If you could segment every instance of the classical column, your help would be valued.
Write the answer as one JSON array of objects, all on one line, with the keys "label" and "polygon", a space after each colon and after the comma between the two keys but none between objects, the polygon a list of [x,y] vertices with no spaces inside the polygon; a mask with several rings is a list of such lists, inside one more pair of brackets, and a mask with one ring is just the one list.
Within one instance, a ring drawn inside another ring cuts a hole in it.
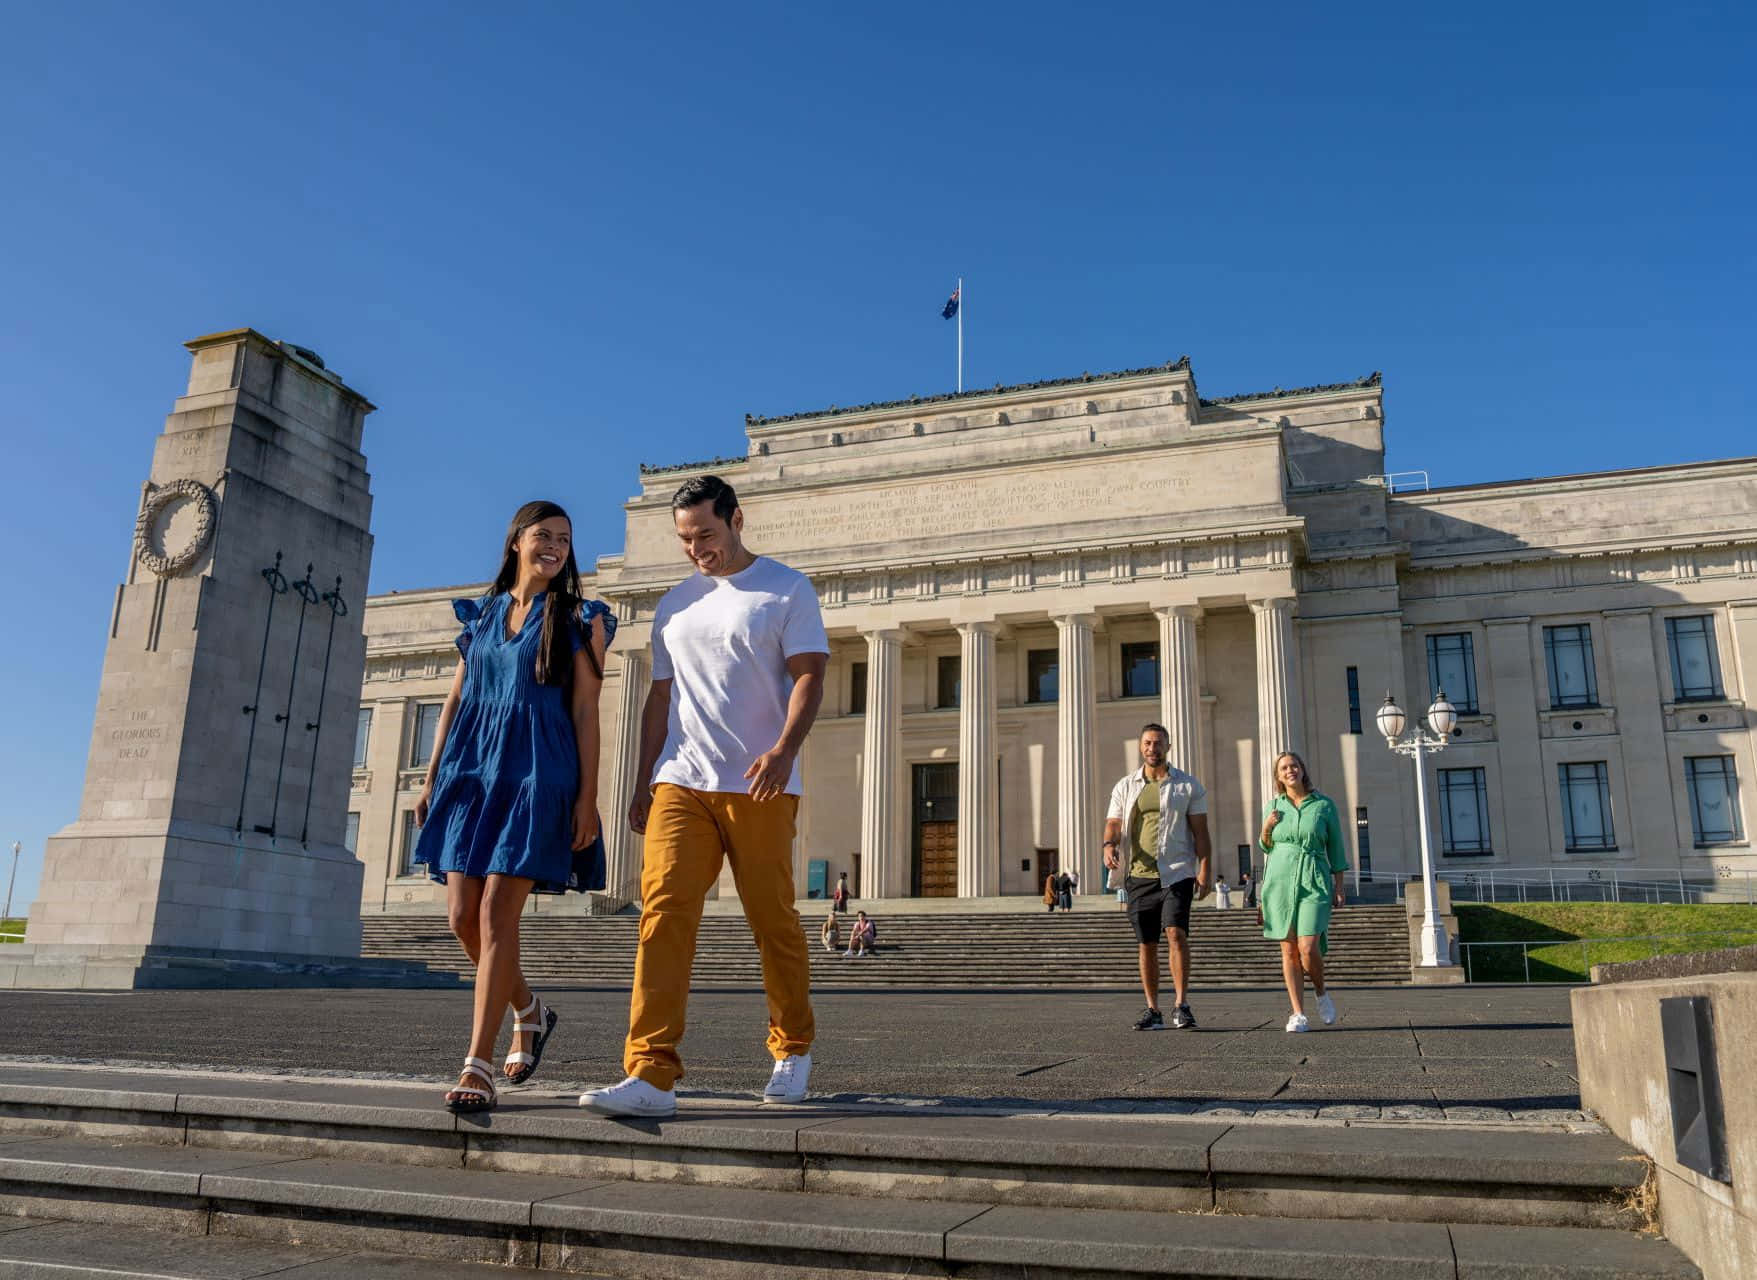
[{"label": "classical column", "polygon": [[995,674],[996,628],[992,622],[957,623],[962,642],[959,729],[958,897],[994,896],[999,889],[999,806],[997,766],[998,741]]},{"label": "classical column", "polygon": [[1154,609],[1159,622],[1161,693],[1161,718],[1169,733],[1169,763],[1193,775],[1200,775],[1200,748],[1201,714],[1197,673],[1197,620],[1203,611],[1196,605],[1179,605]]},{"label": "classical column", "polygon": [[900,674],[903,633],[899,630],[880,630],[868,633],[861,818],[861,873],[857,892],[863,898],[883,898],[902,893],[907,859],[899,821]]},{"label": "classical column", "polygon": [[1078,614],[1055,618],[1059,636],[1058,699],[1058,838],[1061,866],[1076,870],[1083,893],[1100,893],[1104,888],[1104,874],[1098,834],[1102,819],[1096,767],[1096,689],[1094,653],[1094,615]]},{"label": "classical column", "polygon": [[1255,624],[1258,711],[1259,793],[1265,798],[1271,791],[1271,772],[1275,758],[1283,751],[1302,751],[1297,672],[1292,614],[1293,597],[1283,597],[1250,602]]},{"label": "classical column", "polygon": [[600,810],[605,835],[608,867],[606,893],[633,898],[637,895],[642,845],[641,838],[628,828],[627,814],[637,783],[647,781],[637,778],[642,714],[649,681],[650,658],[646,652],[624,651],[618,653],[620,668],[614,739],[605,745],[613,752],[611,793],[601,799]]}]

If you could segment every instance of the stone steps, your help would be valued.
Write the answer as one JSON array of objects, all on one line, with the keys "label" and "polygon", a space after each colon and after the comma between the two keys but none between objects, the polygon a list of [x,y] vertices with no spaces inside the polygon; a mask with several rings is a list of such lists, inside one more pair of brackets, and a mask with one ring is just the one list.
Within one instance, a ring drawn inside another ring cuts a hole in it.
[{"label": "stone steps", "polygon": [[[1118,1276],[1526,1278],[1699,1277],[1667,1243],[1639,1235],[1645,1162],[1608,1134],[1569,1129],[1278,1122],[970,1110],[946,1114],[823,1103],[784,1107],[686,1097],[674,1121],[616,1121],[579,1111],[572,1097],[520,1090],[486,1116],[455,1118],[434,1103],[438,1086],[89,1070],[18,1065],[0,1067],[0,1229],[0,1275],[204,1276],[257,1274],[453,1276],[426,1259],[646,1277],[967,1274]],[[57,1239],[73,1252],[53,1264],[41,1258]]]},{"label": "stone steps", "polygon": [[[1083,973],[1082,988],[1131,990],[1137,983],[1135,939],[1122,912],[1104,899],[1088,910],[1057,914],[909,912],[881,916],[879,955],[856,961],[823,951],[816,941],[817,919],[802,921],[812,958],[813,985],[829,989],[853,987],[1036,987],[1047,974]],[[523,964],[528,976],[541,982],[625,985],[631,981],[640,918],[531,915],[522,922]],[[1408,933],[1401,907],[1348,906],[1337,911],[1333,920],[1328,976],[1341,985],[1403,983],[1409,980]],[[1196,987],[1279,985],[1279,949],[1263,938],[1251,912],[1202,910],[1192,916],[1191,935]],[[471,971],[441,916],[370,916],[364,921],[366,955],[421,962],[467,974]],[[738,915],[716,915],[703,918],[698,940],[696,987],[760,985],[760,965],[747,925]]]}]

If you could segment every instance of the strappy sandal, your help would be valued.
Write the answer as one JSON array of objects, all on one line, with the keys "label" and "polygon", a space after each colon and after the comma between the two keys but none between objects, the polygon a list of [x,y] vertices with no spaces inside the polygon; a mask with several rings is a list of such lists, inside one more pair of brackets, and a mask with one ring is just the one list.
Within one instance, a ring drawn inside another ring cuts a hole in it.
[{"label": "strappy sandal", "polygon": [[[480,1058],[469,1056],[464,1061],[464,1069],[460,1076],[460,1083],[447,1093],[445,1107],[456,1115],[491,1110],[497,1103],[497,1092],[492,1073],[492,1064]],[[473,1077],[481,1080],[488,1086],[485,1090],[462,1082]]]},{"label": "strappy sandal", "polygon": [[[531,1005],[523,1010],[514,1010],[515,1018],[514,1032],[532,1032],[532,1039],[529,1051],[509,1052],[505,1062],[507,1084],[524,1084],[536,1073],[546,1045],[559,1021],[555,1010],[543,1005],[539,997],[534,992]],[[525,1021],[534,1016],[537,1021]]]}]

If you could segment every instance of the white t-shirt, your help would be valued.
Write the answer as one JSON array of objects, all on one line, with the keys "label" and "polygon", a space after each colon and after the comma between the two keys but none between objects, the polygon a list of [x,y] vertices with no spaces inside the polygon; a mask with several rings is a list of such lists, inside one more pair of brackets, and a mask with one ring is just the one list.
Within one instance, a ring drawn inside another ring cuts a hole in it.
[{"label": "white t-shirt", "polygon": [[[742,572],[722,577],[696,573],[666,593],[659,602],[652,629],[653,679],[673,681],[667,737],[653,779],[701,791],[745,793],[750,786],[744,774],[756,758],[775,747],[784,726],[793,684],[785,661],[798,654],[830,652],[816,594],[806,576],[774,560],[760,556]],[[802,791],[797,759],[786,791],[797,796]]]}]

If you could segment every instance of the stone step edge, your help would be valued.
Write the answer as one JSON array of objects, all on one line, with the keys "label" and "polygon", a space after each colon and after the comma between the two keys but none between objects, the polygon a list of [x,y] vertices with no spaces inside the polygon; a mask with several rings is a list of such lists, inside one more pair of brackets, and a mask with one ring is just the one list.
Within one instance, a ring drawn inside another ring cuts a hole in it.
[{"label": "stone step edge", "polygon": [[[67,1218],[148,1221],[191,1209],[206,1215],[206,1230],[264,1238],[287,1238],[288,1223],[322,1223],[326,1239],[345,1245],[352,1233],[400,1243],[407,1255],[456,1257],[458,1247],[486,1249],[486,1259],[542,1267],[545,1242],[565,1249],[570,1233],[590,1248],[671,1252],[677,1242],[738,1250],[737,1257],[780,1259],[792,1256],[906,1258],[937,1263],[1076,1266],[1088,1274],[1203,1274],[1240,1277],[1345,1274],[1362,1279],[1469,1275],[1476,1266],[1513,1263],[1547,1255],[1545,1276],[1586,1275],[1614,1259],[1620,1274],[1694,1280],[1700,1274],[1669,1245],[1617,1230],[1229,1216],[1219,1219],[1237,1238],[1217,1241],[1212,1231],[1169,1232],[1164,1211],[998,1205],[978,1200],[901,1201],[799,1192],[446,1170],[376,1169],[343,1161],[251,1159],[246,1152],[210,1162],[212,1168],[156,1169],[145,1163],[66,1166],[81,1181],[30,1179],[32,1168],[0,1149],[5,1190],[32,1188],[40,1193],[32,1208]],[[524,1256],[509,1256],[508,1243],[525,1245]]]},{"label": "stone step edge", "polygon": [[[182,1087],[169,1091],[150,1090],[156,1078],[141,1072],[126,1073],[148,1088],[28,1084],[0,1078],[0,1156],[5,1144],[33,1140],[31,1108],[55,1113],[57,1124],[77,1124],[77,1112],[139,1118],[129,1125],[92,1120],[120,1137],[122,1128],[138,1129],[145,1141],[168,1137],[167,1123],[183,1125],[179,1143],[189,1145],[188,1122],[234,1121],[285,1125],[296,1138],[300,1129],[371,1130],[413,1142],[441,1142],[457,1135],[492,1145],[500,1139],[533,1139],[584,1152],[604,1146],[814,1156],[840,1152],[849,1144],[874,1157],[968,1165],[1057,1165],[1085,1169],[1154,1168],[1213,1175],[1287,1172],[1288,1127],[1320,1109],[1225,1104],[1156,1113],[1155,1121],[1183,1121],[1148,1144],[1101,1142],[1117,1114],[958,1108],[961,1118],[977,1117],[994,1128],[977,1137],[919,1132],[921,1121],[936,1125],[947,1111],[824,1100],[790,1108],[753,1106],[743,1099],[720,1104],[733,1114],[708,1114],[717,1104],[687,1097],[676,1120],[624,1123],[574,1109],[574,1094],[542,1090],[508,1091],[502,1110],[455,1117],[429,1101],[446,1082],[421,1085],[417,1105],[385,1100],[386,1082],[319,1081],[327,1101],[249,1096],[225,1091],[223,1079],[201,1092],[189,1090],[190,1076],[166,1072],[157,1082]],[[1297,1145],[1321,1152],[1329,1164],[1316,1178],[1396,1179],[1412,1184],[1510,1181],[1515,1161],[1524,1186],[1639,1188],[1647,1166],[1630,1149],[1595,1127],[1474,1126],[1430,1122],[1423,1127],[1420,1156],[1404,1159],[1385,1151],[1387,1126],[1407,1135],[1412,1126],[1382,1113],[1404,1111],[1414,1121],[1429,1108],[1358,1109],[1343,1123],[1301,1125],[1308,1137]],[[1500,1152],[1487,1165],[1473,1149],[1487,1128],[1525,1151]],[[1142,1156],[1155,1145],[1203,1139],[1197,1163],[1188,1155]]]}]

